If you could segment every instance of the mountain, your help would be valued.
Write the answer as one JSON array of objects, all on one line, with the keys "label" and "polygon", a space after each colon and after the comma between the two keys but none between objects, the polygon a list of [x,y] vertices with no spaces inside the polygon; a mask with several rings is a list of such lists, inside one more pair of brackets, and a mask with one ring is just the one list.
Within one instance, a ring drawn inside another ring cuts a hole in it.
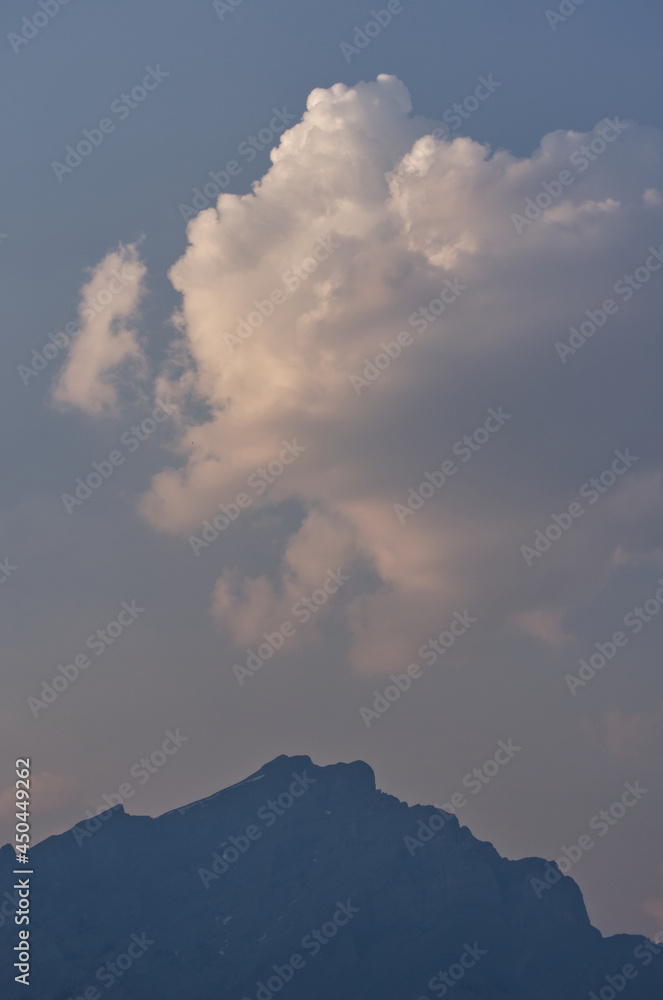
[{"label": "mountain", "polygon": [[203,800],[154,818],[128,815],[120,805],[34,847],[31,853],[30,942],[32,964],[30,989],[14,984],[13,949],[19,934],[12,915],[15,856],[9,844],[0,850],[0,973],[3,997],[39,1000],[273,1000],[431,1000],[448,995],[455,1000],[611,1000],[623,991],[625,1000],[660,1000],[663,996],[663,950],[640,936],[604,937],[590,924],[579,887],[552,864],[537,858],[507,861],[488,843],[478,841],[454,816],[431,806],[410,806],[376,788],[372,770],[364,762],[318,767],[307,757],[280,756],[243,781]]}]

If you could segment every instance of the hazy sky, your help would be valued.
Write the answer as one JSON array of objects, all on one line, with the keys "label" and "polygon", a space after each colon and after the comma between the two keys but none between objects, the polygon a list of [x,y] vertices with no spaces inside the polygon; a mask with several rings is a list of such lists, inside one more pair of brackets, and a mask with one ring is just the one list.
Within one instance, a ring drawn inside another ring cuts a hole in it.
[{"label": "hazy sky", "polygon": [[[127,811],[156,815],[239,780],[279,753],[308,754],[319,764],[363,758],[375,769],[378,785],[408,801],[442,804],[463,792],[458,818],[507,856],[562,857],[586,833],[594,844],[570,868],[601,931],[654,933],[663,928],[663,851],[660,847],[663,593],[661,328],[663,233],[660,7],[649,0],[550,6],[529,0],[392,0],[389,7],[293,0],[81,2],[6,0],[2,7],[4,180],[0,220],[4,315],[3,470],[0,567],[3,649],[1,840],[13,835],[13,760],[33,756],[35,840],[67,829],[128,783]],[[163,763],[162,743],[175,731],[189,738]]]}]

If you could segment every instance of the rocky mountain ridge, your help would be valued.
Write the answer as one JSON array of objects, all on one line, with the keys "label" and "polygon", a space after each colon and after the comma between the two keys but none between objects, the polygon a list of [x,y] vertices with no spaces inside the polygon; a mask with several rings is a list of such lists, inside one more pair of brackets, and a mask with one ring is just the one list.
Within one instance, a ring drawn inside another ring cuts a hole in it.
[{"label": "rocky mountain ridge", "polygon": [[12,950],[18,937],[12,911],[15,857],[9,844],[0,850],[0,884],[4,905],[0,910],[0,975],[10,998],[27,996],[47,1000],[269,1000],[278,995],[287,1000],[429,1000],[449,994],[456,1000],[608,1000],[624,991],[624,1000],[660,1000],[663,996],[663,949],[639,936],[621,935],[605,939],[590,923],[579,888],[553,864],[537,858],[507,861],[488,843],[479,841],[451,814],[431,806],[410,806],[376,788],[372,769],[362,761],[318,767],[309,758],[280,756],[240,783],[157,818],[128,815],[120,805],[32,848],[31,862],[35,872],[30,930],[32,967],[30,991],[14,983]]}]

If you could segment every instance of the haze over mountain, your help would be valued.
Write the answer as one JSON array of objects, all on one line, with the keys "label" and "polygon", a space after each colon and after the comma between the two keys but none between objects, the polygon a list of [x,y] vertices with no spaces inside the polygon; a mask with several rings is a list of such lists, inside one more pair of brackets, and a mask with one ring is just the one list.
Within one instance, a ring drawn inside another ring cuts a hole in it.
[{"label": "haze over mountain", "polygon": [[[307,757],[281,755],[241,783],[157,818],[130,815],[119,805],[61,835],[51,837],[33,849],[32,985],[29,996],[43,1000],[95,1000],[107,996],[123,1000],[266,1000],[280,994],[291,1000],[429,1000],[449,994],[458,1000],[610,1000],[623,992],[626,1000],[654,1000],[663,996],[663,947],[631,934],[605,938],[589,922],[580,889],[555,866],[537,857],[513,861],[502,858],[489,843],[478,841],[452,814],[432,806],[410,806],[376,788],[372,769],[361,761],[318,767]],[[0,852],[1,893],[0,932],[3,980],[12,983],[14,852],[8,844]],[[11,998],[27,995],[18,984],[4,995]]]}]

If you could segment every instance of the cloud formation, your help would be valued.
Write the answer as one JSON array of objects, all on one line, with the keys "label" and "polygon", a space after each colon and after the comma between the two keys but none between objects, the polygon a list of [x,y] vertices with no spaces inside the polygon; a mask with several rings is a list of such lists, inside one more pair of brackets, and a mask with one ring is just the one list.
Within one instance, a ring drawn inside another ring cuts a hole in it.
[{"label": "cloud formation", "polygon": [[[160,471],[140,503],[143,515],[160,531],[187,536],[245,489],[248,476],[277,457],[283,439],[300,441],[307,451],[267,488],[255,508],[294,499],[302,510],[302,525],[286,538],[278,577],[229,566],[216,583],[211,610],[237,644],[249,644],[286,617],[292,602],[334,568],[359,560],[379,582],[344,605],[354,667],[365,673],[402,669],[456,609],[515,626],[543,642],[563,644],[568,611],[602,588],[621,564],[659,557],[660,463],[647,454],[646,426],[615,387],[601,387],[607,358],[628,372],[628,351],[646,350],[655,331],[663,258],[662,200],[656,188],[663,151],[661,133],[617,120],[602,121],[590,135],[560,131],[547,135],[530,157],[520,159],[465,138],[437,141],[430,136],[438,124],[413,117],[406,87],[384,74],[375,82],[313,90],[302,121],[283,134],[266,175],[244,196],[226,194],[188,223],[188,249],[169,272],[180,298],[178,366],[164,369],[154,389],[196,415],[181,426],[180,467]],[[95,413],[117,401],[106,376],[120,361],[141,356],[133,334],[111,334],[111,319],[98,317],[78,345],[59,387],[60,398]],[[624,474],[608,475],[616,450],[631,448],[634,458]],[[597,391],[577,392],[577,378],[590,366]],[[109,254],[86,289],[88,296],[115,263]],[[123,317],[135,306],[138,283],[126,295]],[[567,512],[573,502],[583,510],[572,518]],[[523,545],[536,553],[523,559]]]},{"label": "cloud formation", "polygon": [[64,408],[78,408],[91,415],[111,415],[118,410],[118,387],[146,374],[146,360],[135,331],[131,327],[143,289],[143,281],[146,271],[145,265],[139,260],[136,245],[130,244],[108,253],[92,271],[90,279],[82,288],[79,306],[80,330],[69,351],[69,357],[59,376],[53,392],[53,402]]}]

